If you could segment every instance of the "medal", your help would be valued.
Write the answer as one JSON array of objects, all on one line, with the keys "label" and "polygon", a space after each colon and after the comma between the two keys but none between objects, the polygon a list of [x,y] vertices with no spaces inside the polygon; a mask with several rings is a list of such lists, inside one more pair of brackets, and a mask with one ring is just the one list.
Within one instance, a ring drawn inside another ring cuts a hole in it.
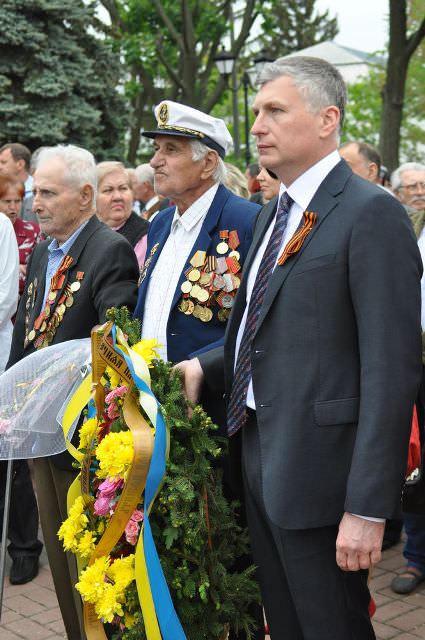
[{"label": "medal", "polygon": [[186,294],[190,293],[192,289],[193,284],[189,281],[187,280],[183,282],[180,288],[183,293]]},{"label": "medal", "polygon": [[192,282],[195,282],[199,280],[201,275],[199,270],[195,268],[190,271],[188,275],[188,279]]},{"label": "medal", "polygon": [[214,276],[213,285],[216,290],[222,289],[224,286],[224,280],[222,276],[218,274],[217,274]]},{"label": "medal", "polygon": [[200,314],[200,317],[201,321],[205,322],[209,322],[212,318],[213,314],[211,309],[203,307],[202,310],[202,314]]},{"label": "medal", "polygon": [[217,253],[221,255],[226,254],[229,248],[226,242],[223,241],[219,243],[216,248]]},{"label": "medal", "polygon": [[211,281],[211,277],[212,277],[210,273],[202,272],[199,280],[199,284],[203,286],[209,286],[209,285]]},{"label": "medal", "polygon": [[221,302],[224,308],[228,309],[232,308],[234,302],[234,298],[230,294],[226,294],[221,298]]},{"label": "medal", "polygon": [[231,230],[228,237],[228,242],[231,249],[234,250],[238,247],[240,243],[237,230]]},{"label": "medal", "polygon": [[186,311],[184,312],[186,315],[190,315],[193,313],[195,306],[195,305],[192,300],[188,300],[186,301],[188,305]]},{"label": "medal", "polygon": [[206,302],[209,298],[209,292],[204,289],[200,289],[197,295],[197,299],[201,302]]},{"label": "medal", "polygon": [[48,295],[48,301],[52,303],[53,302],[54,302],[57,296],[57,291],[50,291]]},{"label": "medal", "polygon": [[228,257],[235,258],[238,262],[240,258],[240,253],[238,251],[234,250],[230,252]]},{"label": "medal", "polygon": [[81,285],[79,281],[76,281],[72,283],[71,282],[70,289],[72,292],[76,292],[80,289]]},{"label": "medal", "polygon": [[65,306],[68,308],[69,308],[73,305],[74,301],[74,299],[72,295],[70,295],[66,298],[65,302]]},{"label": "medal", "polygon": [[34,329],[30,331],[28,335],[28,339],[29,341],[33,341],[35,337],[36,334],[35,333]]},{"label": "medal", "polygon": [[206,256],[206,252],[201,250],[197,250],[193,257],[190,260],[190,264],[195,268],[203,266],[205,262]]}]

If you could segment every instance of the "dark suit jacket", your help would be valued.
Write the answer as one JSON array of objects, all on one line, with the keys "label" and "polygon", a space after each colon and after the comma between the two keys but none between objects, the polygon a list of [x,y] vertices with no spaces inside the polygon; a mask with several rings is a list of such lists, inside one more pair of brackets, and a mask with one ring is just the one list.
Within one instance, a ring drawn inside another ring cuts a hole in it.
[{"label": "dark suit jacket", "polygon": [[[270,519],[282,528],[309,528],[338,523],[344,511],[367,516],[389,518],[397,511],[405,471],[412,412],[421,377],[420,279],[422,271],[421,260],[407,215],[399,203],[384,191],[354,175],[342,160],[324,180],[307,208],[317,213],[317,222],[298,253],[276,268],[269,282],[254,339],[252,355],[252,376],[259,432],[264,502]],[[246,276],[275,211],[276,203],[270,202],[259,216],[252,245],[246,261],[245,272],[226,334],[224,354],[218,349],[200,357],[209,386],[219,390],[224,366],[227,394],[231,388],[234,366],[235,341],[246,303]]]},{"label": "dark suit jacket", "polygon": [[[240,242],[238,250],[242,267],[252,240],[252,230],[255,218],[260,209],[259,206],[235,195],[222,185],[220,185],[205,219],[200,232],[189,254],[177,285],[167,326],[167,341],[168,359],[174,362],[179,362],[212,344],[222,344],[226,323],[219,321],[215,311],[211,322],[204,322],[190,315],[186,315],[178,310],[177,306],[182,296],[180,286],[186,278],[185,273],[191,266],[189,261],[197,250],[204,250],[207,255],[217,256],[216,246],[220,243],[219,231],[224,230],[237,230]],[[143,322],[146,295],[150,277],[170,232],[175,207],[160,212],[151,223],[148,233],[146,260],[147,269],[140,285],[135,315]],[[151,255],[154,246],[156,252]]]},{"label": "dark suit jacket", "polygon": [[[66,274],[63,286],[76,281],[77,272],[83,272],[80,289],[73,294],[74,302],[65,312],[51,344],[55,344],[69,340],[89,337],[92,327],[106,321],[105,315],[107,308],[126,305],[131,311],[135,306],[137,295],[138,263],[133,249],[126,239],[105,225],[93,216],[75,241],[68,253],[75,260]],[[29,313],[28,332],[33,326],[35,320],[41,311],[44,293],[49,241],[45,241],[36,246],[29,260],[25,291],[21,298],[14,328],[11,350],[7,367],[11,366],[35,350],[33,340],[24,348],[26,306],[30,284],[35,289],[34,304],[30,306]],[[55,457],[59,465],[71,469],[69,454],[65,453]],[[59,294],[51,307],[53,312],[59,298]]]}]

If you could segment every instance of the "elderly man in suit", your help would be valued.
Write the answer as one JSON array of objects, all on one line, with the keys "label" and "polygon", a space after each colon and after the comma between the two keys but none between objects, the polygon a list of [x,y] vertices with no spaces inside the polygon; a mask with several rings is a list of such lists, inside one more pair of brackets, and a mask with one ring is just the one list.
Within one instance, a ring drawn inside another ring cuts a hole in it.
[{"label": "elderly man in suit", "polygon": [[[127,240],[104,225],[94,214],[96,187],[96,167],[92,154],[83,149],[70,145],[46,148],[40,152],[33,182],[34,205],[42,231],[52,239],[36,246],[28,264],[26,287],[18,309],[8,367],[34,351],[49,345],[73,339],[88,337],[93,326],[105,322],[105,313],[109,307],[126,305],[133,310],[137,296],[138,263],[133,250]],[[39,458],[34,461],[35,477],[42,528],[57,595],[69,640],[80,640],[84,638],[81,605],[78,595],[73,587],[77,578],[75,560],[65,554],[57,537],[57,531],[66,514],[66,499],[68,487],[76,476],[68,452],[49,458]]]},{"label": "elderly man in suit", "polygon": [[223,369],[228,399],[228,427],[235,463],[240,465],[246,499],[249,528],[272,640],[367,640],[375,637],[368,613],[367,570],[380,559],[384,522],[397,511],[404,478],[412,412],[421,377],[420,286],[421,262],[409,220],[396,199],[355,175],[337,153],[339,129],[342,123],[346,99],[345,85],[337,69],[323,60],[301,56],[281,59],[264,67],[253,108],[256,118],[253,128],[262,165],[274,171],[282,181],[279,200],[267,204],[258,219],[243,278],[228,327],[224,349],[217,349],[181,364],[189,397],[196,399],[203,379],[220,391]]},{"label": "elderly man in suit", "polygon": [[[162,345],[160,352],[163,358],[176,363],[217,344],[222,344],[227,322],[239,284],[244,261],[252,239],[253,224],[260,207],[233,194],[222,184],[226,176],[223,160],[232,140],[224,122],[190,107],[169,101],[164,101],[156,107],[157,129],[143,134],[154,139],[155,153],[151,161],[154,172],[154,185],[156,193],[173,201],[176,205],[158,213],[149,228],[146,261],[142,270],[138,301],[135,313],[142,321],[142,337],[156,338]],[[204,393],[202,399],[203,406],[216,423],[224,427],[224,402]],[[264,638],[263,614],[259,607],[253,614],[258,620],[257,639]],[[246,636],[239,634],[240,640]]]}]

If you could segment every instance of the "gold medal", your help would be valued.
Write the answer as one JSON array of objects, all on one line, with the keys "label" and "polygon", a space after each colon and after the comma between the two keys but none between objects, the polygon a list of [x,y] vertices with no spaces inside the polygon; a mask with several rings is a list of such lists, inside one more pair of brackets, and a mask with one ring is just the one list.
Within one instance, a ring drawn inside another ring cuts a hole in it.
[{"label": "gold medal", "polygon": [[195,282],[199,280],[201,275],[199,270],[197,269],[193,269],[189,272],[188,277],[188,278],[191,282]]},{"label": "gold medal", "polygon": [[211,280],[211,274],[209,273],[203,272],[200,277],[199,282],[199,284],[203,286],[207,286],[210,284]]},{"label": "gold medal", "polygon": [[81,283],[78,281],[74,281],[76,282],[71,283],[70,288],[72,292],[75,292],[79,290],[81,286]]},{"label": "gold medal", "polygon": [[227,243],[223,241],[217,245],[216,250],[220,255],[226,254],[229,248]]},{"label": "gold medal", "polygon": [[28,335],[28,339],[29,341],[33,341],[35,337],[35,335],[36,335],[34,330],[31,330]]},{"label": "gold medal", "polygon": [[193,315],[194,317],[200,319],[203,311],[203,307],[201,305],[197,304],[194,306]]},{"label": "gold medal", "polygon": [[184,299],[182,300],[181,300],[178,306],[179,310],[184,313],[186,313],[187,310],[189,305],[188,304],[189,301],[185,299]]},{"label": "gold medal", "polygon": [[46,306],[43,311],[43,314],[45,318],[48,318],[50,315],[50,309],[49,305],[46,305]]},{"label": "gold medal", "polygon": [[48,295],[48,299],[50,302],[54,302],[57,296],[57,291],[50,291]]},{"label": "gold medal", "polygon": [[211,309],[207,308],[203,307],[205,308],[202,308],[202,314],[200,317],[201,321],[205,322],[209,322],[212,318],[213,314]]},{"label": "gold medal", "polygon": [[229,253],[229,257],[235,257],[239,262],[240,258],[240,253],[238,251],[234,250]]},{"label": "gold medal", "polygon": [[188,280],[187,280],[182,283],[181,287],[180,287],[182,292],[186,294],[191,292],[193,284]]},{"label": "gold medal", "polygon": [[220,309],[218,312],[218,317],[219,321],[224,322],[226,322],[228,317],[227,310],[225,309]]},{"label": "gold medal", "polygon": [[66,306],[63,303],[58,306],[57,311],[59,315],[61,318],[62,320],[62,317],[66,310]]},{"label": "gold medal", "polygon": [[194,284],[191,291],[191,296],[196,299],[198,299],[199,293],[202,292],[202,288],[197,284]]},{"label": "gold medal", "polygon": [[209,298],[209,292],[204,289],[200,289],[198,293],[197,298],[200,302],[206,302]]},{"label": "gold medal", "polygon": [[187,315],[191,315],[193,313],[195,306],[195,305],[192,300],[187,300],[188,305],[187,309],[184,313]]},{"label": "gold medal", "polygon": [[65,302],[65,306],[68,308],[69,308],[73,305],[74,301],[74,299],[72,295],[70,295],[66,298]]}]

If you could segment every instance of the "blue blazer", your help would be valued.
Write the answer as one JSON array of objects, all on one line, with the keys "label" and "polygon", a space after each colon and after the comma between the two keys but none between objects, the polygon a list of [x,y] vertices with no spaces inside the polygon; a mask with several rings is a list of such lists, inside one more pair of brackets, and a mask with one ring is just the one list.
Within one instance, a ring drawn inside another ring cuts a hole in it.
[{"label": "blue blazer", "polygon": [[[235,195],[222,185],[220,185],[208,212],[198,236],[189,254],[175,291],[167,326],[167,354],[170,361],[179,362],[208,348],[222,344],[227,323],[219,320],[216,312],[219,307],[213,309],[213,318],[208,322],[203,322],[199,319],[181,312],[177,306],[182,297],[181,285],[186,279],[185,272],[191,267],[190,260],[197,250],[205,251],[208,256],[218,256],[216,248],[220,241],[220,230],[237,230],[240,243],[237,250],[240,254],[240,262],[242,267],[252,240],[252,231],[255,219],[260,209],[258,205]],[[138,296],[138,300],[134,315],[143,322],[146,295],[150,279],[159,256],[169,235],[175,208],[171,207],[159,213],[150,225],[147,242],[146,260],[142,273]]]}]

